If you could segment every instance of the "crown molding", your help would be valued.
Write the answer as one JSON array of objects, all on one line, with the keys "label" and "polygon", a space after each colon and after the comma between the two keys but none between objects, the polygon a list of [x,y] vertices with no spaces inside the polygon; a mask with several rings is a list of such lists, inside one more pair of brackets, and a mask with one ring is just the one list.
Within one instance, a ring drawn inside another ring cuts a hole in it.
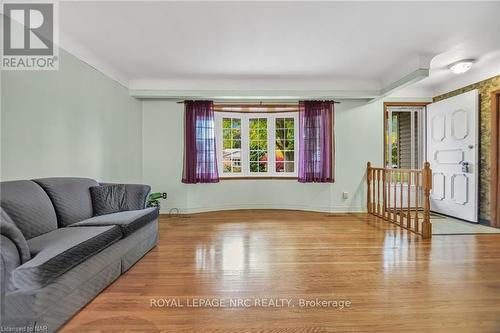
[{"label": "crown molding", "polygon": [[62,31],[60,31],[60,42],[59,47],[86,64],[90,66],[124,87],[128,89],[129,87],[129,81],[126,75],[117,69],[108,62],[100,57],[70,36]]},{"label": "crown molding", "polygon": [[341,99],[368,99],[373,98],[379,94],[379,91],[355,91],[333,90],[167,90],[145,89],[130,89],[130,95],[139,99],[200,99],[207,98],[211,99],[256,100],[266,99],[267,100],[280,100],[317,99],[330,99],[334,98]]}]

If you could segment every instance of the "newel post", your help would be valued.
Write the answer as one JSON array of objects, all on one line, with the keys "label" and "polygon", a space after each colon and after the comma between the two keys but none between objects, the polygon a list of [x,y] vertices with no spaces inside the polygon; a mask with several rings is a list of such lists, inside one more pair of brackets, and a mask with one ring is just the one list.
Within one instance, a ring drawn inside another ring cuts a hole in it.
[{"label": "newel post", "polygon": [[371,162],[368,162],[367,165],[367,205],[367,209],[368,213],[371,213],[371,189],[372,173]]},{"label": "newel post", "polygon": [[423,206],[424,212],[422,228],[422,234],[423,238],[431,238],[432,234],[432,226],[430,220],[430,192],[432,188],[432,171],[430,167],[430,163],[425,161],[423,172],[423,181],[424,199]]}]

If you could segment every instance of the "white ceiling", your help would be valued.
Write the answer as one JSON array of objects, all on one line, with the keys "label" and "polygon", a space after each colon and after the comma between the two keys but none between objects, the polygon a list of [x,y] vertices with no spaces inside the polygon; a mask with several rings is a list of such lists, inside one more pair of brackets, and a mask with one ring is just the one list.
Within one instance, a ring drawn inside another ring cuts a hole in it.
[{"label": "white ceiling", "polygon": [[431,68],[431,77],[404,89],[411,95],[417,89],[433,93],[453,78],[445,68],[448,64],[461,58],[475,58],[479,61],[470,72],[479,72],[482,65],[500,74],[500,2],[230,2],[138,2],[88,2],[71,1],[60,3],[61,46],[133,89],[218,90],[325,90],[348,91],[380,91],[420,68]]}]

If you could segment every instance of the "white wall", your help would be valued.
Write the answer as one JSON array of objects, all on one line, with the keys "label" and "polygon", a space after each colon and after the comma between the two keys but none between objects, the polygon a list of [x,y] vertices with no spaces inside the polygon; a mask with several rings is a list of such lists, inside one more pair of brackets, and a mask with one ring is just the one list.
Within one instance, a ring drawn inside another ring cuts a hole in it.
[{"label": "white wall", "polygon": [[[58,176],[74,176],[89,177],[104,181],[129,182],[144,182],[152,185],[154,191],[168,192],[169,197],[162,207],[164,213],[175,207],[184,213],[227,209],[253,208],[297,209],[330,212],[364,211],[365,207],[365,169],[367,160],[377,165],[382,165],[383,137],[382,102],[342,101],[335,109],[336,163],[336,182],[332,184],[302,184],[292,180],[224,180],[217,184],[186,185],[181,183],[183,153],[183,105],[167,100],[138,100],[129,96],[127,89],[61,49],[60,71],[51,72],[3,72],[1,80],[1,179],[6,180]],[[342,199],[342,191],[349,192],[349,200]]]},{"label": "white wall", "polygon": [[56,176],[71,176],[88,177],[103,181],[130,182],[140,182],[142,177],[142,123],[141,102],[129,96],[127,89],[78,59],[60,49],[60,65],[58,71],[5,71],[1,73],[1,180],[25,179]]},{"label": "white wall", "polygon": [[[302,184],[292,180],[224,180],[216,184],[203,184],[189,185],[181,183],[183,156],[183,106],[175,102],[164,100],[143,100],[143,181],[151,185],[154,191],[168,192],[168,200],[162,204],[162,211],[166,213],[172,208],[177,208],[184,213],[228,209],[259,208],[314,210],[328,212],[364,211],[365,207],[365,170],[367,160],[377,165],[382,165],[383,149],[383,140],[382,101],[367,104],[359,101],[343,101],[335,106],[336,166],[336,182],[332,184]],[[349,200],[342,199],[343,190],[349,193]]]}]

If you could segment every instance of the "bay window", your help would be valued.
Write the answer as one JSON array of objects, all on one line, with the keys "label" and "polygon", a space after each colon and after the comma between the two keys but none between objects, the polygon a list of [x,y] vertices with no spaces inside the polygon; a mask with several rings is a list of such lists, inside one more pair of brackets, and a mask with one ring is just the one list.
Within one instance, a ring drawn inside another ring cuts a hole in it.
[{"label": "bay window", "polygon": [[297,177],[298,143],[297,137],[298,133],[298,112],[257,113],[215,112],[215,125],[218,166],[220,177],[224,178],[239,177]]}]

